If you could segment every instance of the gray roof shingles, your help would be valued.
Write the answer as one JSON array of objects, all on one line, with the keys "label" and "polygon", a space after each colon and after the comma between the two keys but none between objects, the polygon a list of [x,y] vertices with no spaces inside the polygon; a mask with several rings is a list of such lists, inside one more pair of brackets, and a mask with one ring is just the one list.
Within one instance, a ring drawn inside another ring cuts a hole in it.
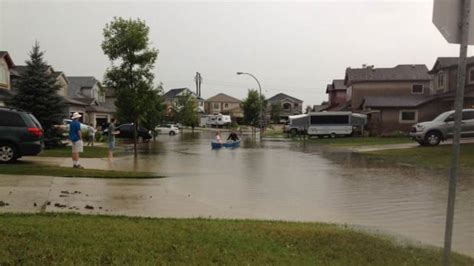
[{"label": "gray roof shingles", "polygon": [[345,85],[348,85],[359,82],[387,81],[429,81],[430,77],[426,65],[398,65],[392,68],[356,68],[358,69],[347,68],[346,71]]},{"label": "gray roof shingles", "polygon": [[69,84],[68,96],[75,98],[80,97],[80,93],[82,88],[92,88],[95,84],[99,82],[98,80],[91,76],[68,76]]},{"label": "gray roof shingles", "polygon": [[[459,57],[438,57],[433,67],[429,72],[431,73],[435,73],[437,70],[454,67],[457,67],[459,62]],[[467,64],[474,64],[474,56],[467,58]]]},{"label": "gray roof shingles", "polygon": [[288,98],[294,101],[300,102],[304,102],[303,101],[296,98],[283,93],[279,93],[268,99],[268,102],[276,102],[284,100],[286,98]]},{"label": "gray roof shingles", "polygon": [[366,107],[391,108],[398,107],[402,108],[407,107],[417,107],[425,103],[435,99],[437,97],[431,96],[428,97],[423,95],[410,95],[406,96],[366,96],[364,99],[364,103]]},{"label": "gray roof shingles", "polygon": [[[187,88],[174,88],[176,89],[171,89],[167,92],[164,94],[164,98],[168,100],[171,100],[175,98],[181,93],[186,90],[187,90],[193,94],[196,95],[196,94]],[[199,97],[196,98],[199,100],[204,100],[203,98]]]}]

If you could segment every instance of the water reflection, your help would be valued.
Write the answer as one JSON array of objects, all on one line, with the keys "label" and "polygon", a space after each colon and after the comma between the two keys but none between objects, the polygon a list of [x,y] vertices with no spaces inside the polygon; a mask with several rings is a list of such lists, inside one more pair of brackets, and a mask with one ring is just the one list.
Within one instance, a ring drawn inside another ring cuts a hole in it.
[{"label": "water reflection", "polygon": [[[141,145],[139,160],[134,162],[130,157],[121,158],[117,168],[156,172],[170,177],[159,181],[160,188],[184,195],[190,195],[197,202],[211,206],[227,217],[336,222],[363,225],[406,236],[431,244],[442,246],[447,195],[447,171],[437,172],[410,166],[392,164],[368,158],[355,153],[335,151],[322,147],[312,142],[280,141],[262,141],[244,137],[240,148],[211,150],[210,143],[214,136],[213,132],[197,132],[190,134],[183,134],[175,136],[159,136],[156,142]],[[457,197],[453,246],[455,250],[474,255],[474,181],[472,173],[468,172],[460,177]],[[188,210],[190,206],[176,202],[178,209]],[[181,215],[186,216],[186,210]]]}]

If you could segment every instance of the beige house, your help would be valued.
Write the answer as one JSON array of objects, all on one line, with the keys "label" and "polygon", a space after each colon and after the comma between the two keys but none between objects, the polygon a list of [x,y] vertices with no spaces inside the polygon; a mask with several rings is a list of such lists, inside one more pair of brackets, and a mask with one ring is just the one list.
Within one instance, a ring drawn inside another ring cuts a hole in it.
[{"label": "beige house", "polygon": [[12,95],[11,90],[11,81],[10,79],[11,71],[15,66],[8,52],[4,51],[0,51],[0,106],[5,106],[5,101],[9,99]]},{"label": "beige house", "polygon": [[397,132],[408,132],[412,125],[425,118],[431,116],[431,113],[421,107],[435,99],[431,95],[430,83],[431,77],[425,65],[398,65],[392,68],[375,68],[371,66],[360,68],[347,68],[345,77],[346,95],[348,103],[346,109],[355,112],[367,113],[369,117],[369,129],[372,134],[377,135],[388,135]]},{"label": "beige house", "polygon": [[[83,122],[94,125],[94,127],[101,126],[108,123],[114,115],[116,109],[106,101],[106,89],[102,87],[101,83],[98,80],[91,76],[69,76],[67,78],[69,82],[68,95],[73,101],[85,104],[85,112],[83,113]],[[74,105],[73,108],[79,108],[79,105]],[[70,112],[74,112],[75,110],[70,109]]]},{"label": "beige house", "polygon": [[216,95],[209,98],[205,101],[205,112],[208,114],[214,114],[219,113],[229,115],[233,118],[239,119],[243,117],[243,112],[241,106],[242,101],[238,99],[223,93],[220,93]]},{"label": "beige house", "polygon": [[272,105],[277,104],[282,106],[280,116],[282,118],[288,118],[288,116],[302,114],[303,112],[303,101],[294,97],[288,95],[283,93],[278,93],[272,97],[267,100],[267,106],[266,110],[267,116],[270,116]]},{"label": "beige house", "polygon": [[173,108],[177,105],[177,101],[179,97],[184,95],[186,94],[190,94],[192,95],[190,96],[195,98],[197,102],[197,108],[199,113],[204,113],[204,99],[199,96],[188,88],[174,88],[176,89],[171,89],[168,91],[163,95],[165,102],[167,106],[167,116],[169,117],[173,117],[174,115]]}]

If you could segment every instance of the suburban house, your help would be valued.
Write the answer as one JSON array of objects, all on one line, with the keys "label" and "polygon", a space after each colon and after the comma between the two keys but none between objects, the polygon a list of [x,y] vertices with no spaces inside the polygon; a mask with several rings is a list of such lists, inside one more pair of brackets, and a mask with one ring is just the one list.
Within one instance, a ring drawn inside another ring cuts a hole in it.
[{"label": "suburban house", "polygon": [[331,84],[328,84],[326,90],[326,94],[328,94],[328,106],[325,110],[331,111],[335,111],[339,110],[344,109],[347,101],[347,88],[344,83],[344,79],[334,79]]},{"label": "suburban house", "polygon": [[205,110],[207,114],[212,114],[219,113],[232,116],[231,118],[239,119],[243,118],[243,111],[241,107],[242,101],[238,99],[223,93],[220,93],[216,95],[209,98],[205,101]]},{"label": "suburban house", "polygon": [[[87,104],[73,99],[68,95],[69,85],[69,80],[63,72],[59,71],[55,71],[52,66],[48,66],[46,71],[49,75],[53,75],[56,80],[56,84],[60,86],[58,94],[63,97],[67,107],[67,110],[65,110],[67,116],[74,112],[78,112],[85,115],[85,108]],[[12,88],[12,92],[14,93],[18,90],[16,85],[17,79],[26,74],[27,66],[23,65],[19,65],[14,67],[11,72]]]},{"label": "suburban house", "polygon": [[278,93],[272,97],[267,100],[267,106],[266,111],[267,115],[269,115],[272,107],[272,105],[277,104],[281,106],[281,112],[280,117],[283,118],[288,118],[288,116],[302,114],[303,112],[303,101],[296,98],[283,93]]},{"label": "suburban house", "polygon": [[[431,94],[436,97],[437,104],[443,111],[453,110],[454,108],[455,91],[457,86],[457,72],[459,57],[438,57],[433,67],[429,72],[433,77],[431,86],[432,88]],[[474,57],[469,57],[467,60],[466,75],[464,100],[464,108],[474,108]]]},{"label": "suburban house", "polygon": [[[115,107],[106,102],[106,89],[102,87],[101,83],[98,80],[91,76],[77,76],[71,77],[66,77],[69,81],[68,97],[75,101],[85,104],[83,113],[75,109],[68,110],[71,112],[78,112],[83,115],[82,120],[83,122],[91,124],[95,127],[107,124],[113,116],[115,112]],[[78,106],[73,107],[77,108]]]},{"label": "suburban house", "polygon": [[11,83],[10,76],[11,68],[12,70],[15,66],[8,52],[4,51],[0,51],[0,106],[5,106],[5,102],[9,99],[10,99],[12,95],[11,90]]},{"label": "suburban house", "polygon": [[392,134],[396,132],[408,132],[413,124],[430,117],[435,113],[421,107],[435,98],[431,95],[430,84],[431,77],[425,65],[398,65],[392,68],[375,68],[371,66],[360,68],[347,68],[345,78],[344,84],[347,88],[346,93],[347,103],[344,109],[367,114],[369,118],[369,130],[372,134],[383,135]]},{"label": "suburban house", "polygon": [[167,92],[164,95],[164,99],[167,106],[167,114],[168,116],[172,116],[173,110],[173,106],[175,106],[179,97],[184,95],[187,93],[191,94],[197,101],[198,105],[198,109],[199,113],[203,113],[205,112],[204,108],[204,104],[205,100],[199,96],[198,96],[188,88],[174,88],[176,89],[171,89]]}]

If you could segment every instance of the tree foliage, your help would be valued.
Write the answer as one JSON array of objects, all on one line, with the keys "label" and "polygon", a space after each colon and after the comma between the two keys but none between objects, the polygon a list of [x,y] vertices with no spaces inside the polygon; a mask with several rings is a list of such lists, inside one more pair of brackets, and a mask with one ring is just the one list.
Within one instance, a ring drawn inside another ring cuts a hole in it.
[{"label": "tree foliage", "polygon": [[149,96],[147,98],[149,102],[145,104],[149,107],[145,111],[145,112],[140,121],[142,125],[146,128],[153,130],[159,124],[163,123],[163,119],[165,115],[166,109],[166,105],[164,102],[162,85],[160,84],[157,88],[148,92]]},{"label": "tree foliage", "polygon": [[313,107],[312,107],[309,105],[307,105],[305,110],[305,114],[307,114],[313,111]]},{"label": "tree foliage", "polygon": [[52,73],[48,73],[49,65],[43,60],[44,52],[40,50],[40,45],[36,42],[29,55],[30,57],[26,62],[26,71],[16,80],[14,85],[17,89],[17,93],[8,103],[10,106],[30,112],[38,119],[45,131],[45,138],[49,139],[57,137],[58,133],[54,130],[53,125],[61,124],[62,120],[65,116],[66,106],[63,98],[58,93],[60,87]]},{"label": "tree foliage", "polygon": [[280,116],[282,111],[282,107],[280,103],[274,103],[271,105],[270,116],[271,120],[276,124],[279,123],[280,119]]},{"label": "tree foliage", "polygon": [[189,126],[193,128],[197,126],[199,122],[198,119],[198,104],[196,98],[190,92],[186,92],[178,97],[174,107],[176,114],[177,120],[185,126]]},{"label": "tree foliage", "polygon": [[259,96],[259,92],[256,90],[249,89],[247,97],[243,100],[242,104],[242,108],[244,113],[244,119],[245,123],[246,123],[253,126],[257,126],[259,125],[261,109],[265,110],[266,104],[265,98],[263,94],[261,98]]},{"label": "tree foliage", "polygon": [[[152,70],[158,54],[158,50],[150,47],[149,28],[141,19],[124,19],[116,16],[111,23],[106,24],[103,33],[104,39],[101,46],[104,53],[108,57],[111,62],[111,66],[106,71],[104,83],[107,87],[113,89],[117,98],[115,104],[117,108],[117,118],[122,122],[133,122],[135,126],[135,153],[136,151],[136,140],[138,124],[144,120],[148,121],[152,109],[159,105],[159,93],[154,92],[153,80],[154,76]],[[148,119],[144,118],[148,115]]]}]

